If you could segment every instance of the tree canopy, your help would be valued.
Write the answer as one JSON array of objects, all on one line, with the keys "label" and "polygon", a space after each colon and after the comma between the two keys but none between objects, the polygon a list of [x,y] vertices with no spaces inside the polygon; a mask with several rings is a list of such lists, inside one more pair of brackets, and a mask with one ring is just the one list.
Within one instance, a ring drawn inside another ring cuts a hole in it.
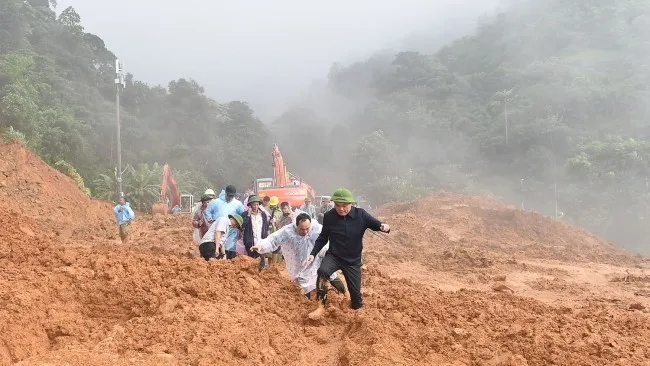
[{"label": "tree canopy", "polygon": [[[628,248],[648,251],[646,239],[650,233],[648,170],[650,163],[648,109],[650,70],[647,65],[650,46],[646,35],[650,33],[650,2],[614,0],[605,2],[547,0],[513,1],[505,12],[479,20],[475,33],[452,42],[431,55],[406,50],[389,56],[384,53],[348,66],[335,64],[329,73],[327,86],[275,121],[274,125],[286,142],[309,138],[308,130],[316,144],[330,145],[315,165],[319,170],[304,171],[307,179],[320,176],[318,171],[329,171],[350,183],[356,192],[377,204],[434,190],[452,190],[497,195],[517,205],[584,226]],[[296,160],[301,148],[285,149],[288,160]],[[291,129],[298,114],[302,129]]]},{"label": "tree canopy", "polygon": [[[79,14],[71,7],[63,10],[57,18],[48,1],[0,0],[0,128],[12,136],[20,134],[27,144],[47,162],[53,165],[60,161],[71,164],[81,176],[94,194],[107,198],[115,198],[105,192],[107,183],[104,178],[114,179],[116,124],[115,54],[108,50],[99,36],[85,32]],[[149,192],[151,197],[157,197],[161,174],[146,179],[144,184],[145,171],[157,171],[155,163],[168,163],[174,171],[191,173],[194,178],[180,189],[192,193],[233,183],[243,187],[261,174],[271,174],[269,131],[245,102],[218,102],[205,95],[204,90],[196,81],[183,79],[171,81],[166,87],[146,85],[129,74],[120,98],[123,155],[129,187],[138,189],[136,196]]]},{"label": "tree canopy", "polygon": [[[382,52],[351,65],[333,64],[326,82],[267,127],[244,101],[219,102],[209,98],[197,80],[177,79],[164,86],[150,86],[128,74],[121,98],[123,158],[135,204],[147,206],[155,195],[160,165],[169,163],[192,193],[229,184],[248,185],[254,177],[271,174],[269,151],[271,139],[279,143],[290,168],[325,194],[340,186],[348,186],[373,205],[395,200],[413,199],[432,191],[445,190],[498,195],[516,205],[583,226],[629,248],[648,251],[645,240],[650,233],[649,204],[650,135],[648,93],[650,74],[646,59],[650,52],[650,2],[638,0],[583,1],[523,0],[510,2],[506,11],[479,20],[474,34],[456,40],[432,52]],[[48,162],[75,178],[80,175],[95,196],[113,199],[115,169],[115,57],[99,36],[85,32],[80,15],[71,6],[56,16],[48,0],[0,0],[0,127],[3,138],[23,141]]]}]

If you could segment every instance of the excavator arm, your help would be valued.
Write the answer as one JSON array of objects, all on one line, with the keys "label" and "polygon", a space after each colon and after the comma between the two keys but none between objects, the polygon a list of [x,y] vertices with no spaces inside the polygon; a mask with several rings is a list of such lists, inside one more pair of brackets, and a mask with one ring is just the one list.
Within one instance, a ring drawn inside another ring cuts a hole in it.
[{"label": "excavator arm", "polygon": [[[167,163],[163,167],[161,187],[159,201],[153,205],[152,210],[152,214],[165,214],[169,212],[170,206],[172,207],[179,205],[180,207],[180,195],[179,188],[173,175]],[[170,205],[169,206],[166,202],[168,188],[170,195],[169,200]]]},{"label": "excavator arm", "polygon": [[280,152],[277,144],[274,144],[272,153],[273,161],[274,172],[275,186],[280,187],[285,187],[287,184],[287,175],[286,168],[283,161],[283,158]]},{"label": "excavator arm", "polygon": [[[274,187],[264,187],[257,185],[262,181],[267,182],[269,178],[264,178],[256,180],[256,193],[271,196],[277,196],[281,202],[289,202],[292,206],[297,207],[303,204],[306,197],[313,199],[315,198],[315,193],[312,187],[304,181],[298,176],[290,173],[287,169],[277,144],[274,144],[272,152],[274,175],[273,179],[274,183]],[[290,184],[293,179],[299,181],[298,185]]]},{"label": "excavator arm", "polygon": [[167,194],[167,188],[168,180],[170,173],[169,169],[168,164],[163,165],[162,179],[161,188],[160,192],[159,203],[166,203],[165,198]]},{"label": "excavator arm", "polygon": [[180,208],[180,191],[175,179],[174,175],[170,172],[169,174],[168,181],[170,196],[170,207],[172,208],[178,205]]}]

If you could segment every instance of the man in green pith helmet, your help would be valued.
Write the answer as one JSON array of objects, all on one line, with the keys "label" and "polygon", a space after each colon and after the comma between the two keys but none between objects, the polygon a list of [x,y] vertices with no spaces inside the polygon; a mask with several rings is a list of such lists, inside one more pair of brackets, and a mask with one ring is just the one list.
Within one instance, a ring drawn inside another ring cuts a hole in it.
[{"label": "man in green pith helmet", "polygon": [[355,201],[351,190],[340,188],[334,192],[331,199],[335,205],[334,209],[325,213],[323,217],[323,228],[305,264],[309,264],[325,245],[329,242],[329,249],[323,259],[317,272],[317,297],[319,301],[319,308],[309,314],[310,319],[318,319],[324,315],[327,303],[328,279],[334,272],[341,270],[345,278],[351,300],[351,309],[360,309],[363,305],[361,290],[361,258],[363,246],[362,239],[366,229],[390,233],[389,225],[381,222],[363,209],[351,206]]}]

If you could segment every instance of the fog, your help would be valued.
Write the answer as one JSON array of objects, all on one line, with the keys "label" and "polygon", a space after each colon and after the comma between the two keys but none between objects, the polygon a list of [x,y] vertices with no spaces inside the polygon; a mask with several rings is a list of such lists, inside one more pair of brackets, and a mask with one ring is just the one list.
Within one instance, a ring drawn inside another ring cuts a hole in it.
[{"label": "fog", "polygon": [[182,2],[143,0],[115,0],[110,2],[95,0],[58,0],[57,12],[72,5],[80,15],[86,31],[100,36],[111,50],[125,63],[125,70],[146,83],[166,85],[169,81],[182,77],[192,77],[204,86],[208,95],[220,101],[241,100],[249,102],[259,116],[267,122],[280,115],[291,101],[303,93],[314,79],[324,78],[333,62],[348,63],[365,58],[379,49],[398,49],[404,47],[426,47],[431,36],[452,37],[472,30],[479,16],[493,11],[498,0],[432,1],[428,0],[374,1],[370,0],[317,2],[292,0],[227,2],[223,1],[189,0]]}]

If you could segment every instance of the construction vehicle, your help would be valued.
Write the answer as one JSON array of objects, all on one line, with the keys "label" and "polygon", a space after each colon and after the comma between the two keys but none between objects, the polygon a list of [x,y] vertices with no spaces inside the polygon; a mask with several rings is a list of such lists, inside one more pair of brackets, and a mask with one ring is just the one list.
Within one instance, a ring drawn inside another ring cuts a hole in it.
[{"label": "construction vehicle", "polygon": [[177,205],[180,206],[181,200],[179,188],[168,164],[165,164],[163,167],[161,187],[159,201],[153,204],[152,210],[152,214],[160,214],[165,215],[169,213],[173,207]]},{"label": "construction vehicle", "polygon": [[194,196],[191,194],[186,194],[181,194],[180,199],[181,205],[180,205],[182,212],[192,212],[192,211],[194,207]]},{"label": "construction vehicle", "polygon": [[315,195],[313,188],[298,176],[290,173],[285,165],[277,144],[274,144],[272,153],[274,173],[273,178],[260,178],[255,180],[254,185],[254,191],[261,199],[265,196],[277,196],[280,202],[288,202],[293,207],[299,207],[304,204],[304,201],[308,196],[313,202]]}]

